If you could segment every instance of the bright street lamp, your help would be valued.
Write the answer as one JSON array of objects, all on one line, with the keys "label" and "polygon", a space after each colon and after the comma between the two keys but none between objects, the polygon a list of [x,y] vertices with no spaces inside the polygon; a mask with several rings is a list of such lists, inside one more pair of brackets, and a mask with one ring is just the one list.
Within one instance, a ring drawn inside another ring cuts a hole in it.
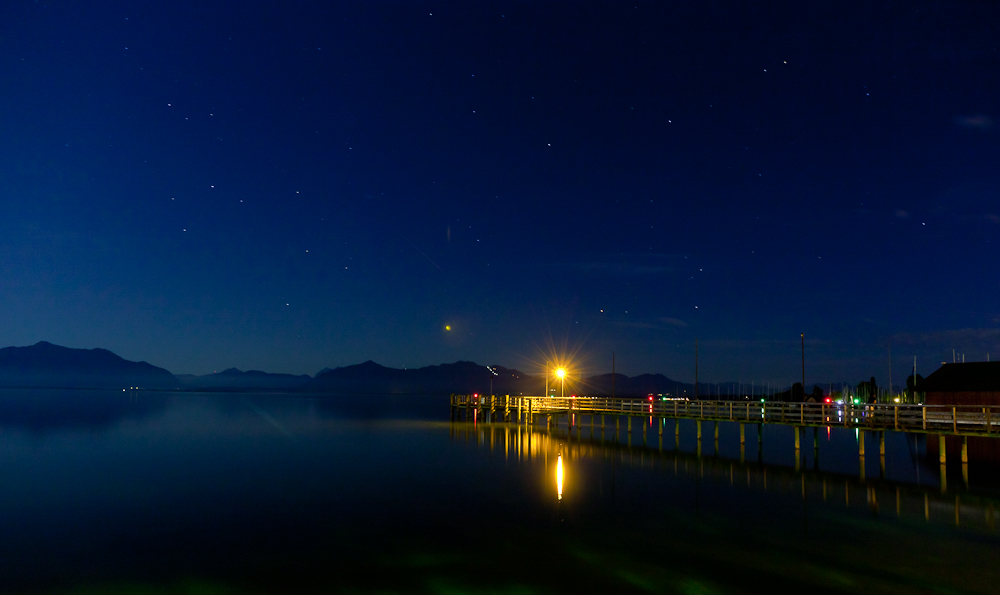
[{"label": "bright street lamp", "polygon": [[561,395],[560,393],[561,398],[564,397],[564,379],[566,374],[566,370],[561,367],[555,370],[556,376],[560,379],[561,383]]}]

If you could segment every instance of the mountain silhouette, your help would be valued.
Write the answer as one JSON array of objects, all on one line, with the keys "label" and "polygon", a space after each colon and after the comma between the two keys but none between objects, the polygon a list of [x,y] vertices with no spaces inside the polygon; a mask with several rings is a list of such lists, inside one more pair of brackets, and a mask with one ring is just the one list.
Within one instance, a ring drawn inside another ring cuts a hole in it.
[{"label": "mountain silhouette", "polygon": [[300,388],[313,378],[308,375],[299,375],[276,373],[269,373],[257,370],[242,371],[236,368],[229,368],[220,372],[201,376],[189,375],[178,375],[177,377],[186,389],[195,390],[293,390]]},{"label": "mountain silhouette", "polygon": [[[492,394],[527,395],[542,395],[545,391],[545,378],[528,375],[518,370],[498,366],[491,369],[469,361],[410,369],[399,369],[386,367],[369,360],[364,363],[322,371],[301,388],[307,391],[352,394],[489,394],[492,385]],[[693,385],[676,382],[660,374],[649,374],[633,377],[617,374],[615,378],[615,395],[625,397],[638,397],[650,394],[691,394]],[[581,379],[567,380],[565,386],[565,396],[576,395],[605,396],[611,394],[611,373]],[[560,389],[558,381],[551,379],[549,385],[550,389]]]},{"label": "mountain silhouette", "polygon": [[44,341],[24,347],[9,347],[0,349],[0,386],[11,387],[92,388],[116,388],[139,387],[153,389],[168,389],[179,388],[180,383],[175,376],[168,371],[145,362],[135,362],[126,360],[106,349],[78,349],[59,346]]},{"label": "mountain silhouette", "polygon": [[386,367],[369,360],[359,364],[322,371],[301,389],[309,391],[351,394],[419,394],[488,393],[492,384],[493,394],[540,394],[543,380],[526,375],[517,370],[500,367],[494,367],[496,375],[486,367],[467,361],[410,369],[399,369]]}]

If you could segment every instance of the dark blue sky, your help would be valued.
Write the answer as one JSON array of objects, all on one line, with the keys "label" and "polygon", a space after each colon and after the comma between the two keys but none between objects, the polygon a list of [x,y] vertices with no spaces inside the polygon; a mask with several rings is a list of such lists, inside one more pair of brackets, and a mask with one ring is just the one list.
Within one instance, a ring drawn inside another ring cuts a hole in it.
[{"label": "dark blue sky", "polygon": [[841,3],[649,2],[114,2],[12,0],[0,9],[0,344],[23,345],[43,340],[75,347],[102,347],[182,373],[205,373],[231,366],[300,373],[372,359],[399,368],[465,359],[538,371],[548,352],[571,352],[585,374],[609,371],[612,350],[623,373],[657,372],[692,381],[694,339],[701,345],[701,380],[789,383],[799,378],[799,332],[807,333],[807,381],[886,379],[890,343],[897,385],[916,357],[925,375],[957,350],[973,361],[1000,354],[1000,10],[994,2]]}]

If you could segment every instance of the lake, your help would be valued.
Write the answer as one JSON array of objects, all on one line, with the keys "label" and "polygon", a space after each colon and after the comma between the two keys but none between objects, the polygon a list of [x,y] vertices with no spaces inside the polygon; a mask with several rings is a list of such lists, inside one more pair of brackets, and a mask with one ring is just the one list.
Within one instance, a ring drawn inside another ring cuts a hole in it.
[{"label": "lake", "polygon": [[747,463],[740,463],[738,431],[724,423],[717,456],[708,430],[698,457],[692,422],[683,422],[680,449],[675,447],[671,420],[661,446],[656,427],[649,428],[645,447],[639,430],[613,438],[613,425],[547,432],[516,425],[450,422],[448,397],[282,395],[30,390],[1,390],[0,395],[0,590],[4,593],[236,593],[771,593],[805,589],[815,593],[996,593],[1000,550],[994,512],[1000,502],[987,480],[980,490],[974,468],[969,489],[952,478],[943,494],[936,468],[923,462],[921,446],[903,434],[888,434],[886,474],[880,478],[878,456],[868,456],[865,482],[860,481],[855,432],[836,428],[819,434],[820,458],[813,461],[811,431],[806,432],[803,472],[795,471],[790,427],[765,426],[763,457],[757,460],[756,429],[747,429]]}]

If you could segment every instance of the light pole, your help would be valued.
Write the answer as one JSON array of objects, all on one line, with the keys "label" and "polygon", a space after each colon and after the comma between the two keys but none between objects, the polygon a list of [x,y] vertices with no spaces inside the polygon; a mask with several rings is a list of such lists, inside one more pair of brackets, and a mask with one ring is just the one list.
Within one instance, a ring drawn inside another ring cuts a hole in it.
[{"label": "light pole", "polygon": [[490,373],[490,394],[492,397],[493,393],[493,378],[494,376],[498,376],[498,372],[493,368],[489,366],[485,366]]},{"label": "light pole", "polygon": [[560,367],[555,371],[556,375],[561,381],[561,385],[560,394],[561,398],[564,398],[564,380],[566,372],[565,368]]}]

